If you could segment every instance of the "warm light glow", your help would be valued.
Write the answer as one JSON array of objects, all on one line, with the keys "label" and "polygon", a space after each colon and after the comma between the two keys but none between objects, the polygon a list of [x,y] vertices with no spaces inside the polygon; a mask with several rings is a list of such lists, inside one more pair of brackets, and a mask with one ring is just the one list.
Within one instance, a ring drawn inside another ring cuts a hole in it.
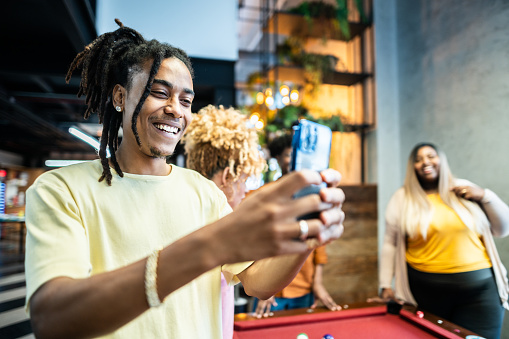
[{"label": "warm light glow", "polygon": [[283,97],[288,96],[288,95],[290,91],[288,86],[286,85],[282,85],[280,88],[280,93]]},{"label": "warm light glow", "polygon": [[298,90],[292,90],[290,94],[290,98],[292,102],[297,102],[299,99],[299,94]]},{"label": "warm light glow", "polygon": [[290,98],[288,96],[284,96],[282,99],[282,102],[285,106],[290,104]]},{"label": "warm light glow", "polygon": [[268,97],[272,96],[273,95],[272,90],[271,88],[267,88],[265,91],[265,96]]},{"label": "warm light glow", "polygon": [[274,104],[274,98],[272,96],[268,96],[267,98],[266,96],[265,102],[266,106],[270,107],[271,106]]},{"label": "warm light glow", "polygon": [[264,94],[262,92],[258,92],[256,96],[256,100],[257,104],[261,105],[262,104],[264,103]]},{"label": "warm light glow", "polygon": [[258,130],[262,130],[264,128],[264,124],[263,120],[260,120],[256,122],[255,127]]},{"label": "warm light glow", "polygon": [[250,117],[250,122],[254,125],[258,122],[260,117],[259,114],[260,113],[255,112],[254,111]]}]

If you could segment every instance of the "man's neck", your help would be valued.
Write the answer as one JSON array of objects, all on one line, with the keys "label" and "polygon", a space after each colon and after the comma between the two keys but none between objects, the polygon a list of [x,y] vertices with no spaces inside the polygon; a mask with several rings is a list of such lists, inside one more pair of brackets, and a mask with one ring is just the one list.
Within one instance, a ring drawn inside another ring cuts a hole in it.
[{"label": "man's neck", "polygon": [[171,171],[171,165],[166,163],[166,158],[152,158],[146,155],[142,154],[131,154],[127,156],[125,155],[119,150],[116,154],[117,160],[122,171],[128,173],[142,175],[167,176]]}]

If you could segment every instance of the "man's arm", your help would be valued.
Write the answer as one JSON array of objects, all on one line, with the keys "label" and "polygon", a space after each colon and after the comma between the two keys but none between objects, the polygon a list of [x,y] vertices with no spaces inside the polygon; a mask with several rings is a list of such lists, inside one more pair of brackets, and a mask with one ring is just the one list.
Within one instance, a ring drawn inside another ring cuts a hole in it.
[{"label": "man's arm", "polygon": [[318,304],[319,300],[327,308],[333,311],[340,310],[342,306],[338,306],[325,287],[323,283],[323,264],[317,264],[315,268],[315,274],[313,280],[313,284],[312,288],[314,296],[315,296],[315,300],[311,308],[315,308]]},{"label": "man's arm", "polygon": [[[65,277],[61,277],[51,280],[39,288],[30,300],[30,308],[33,330],[37,338],[82,338],[99,336],[113,331],[137,317],[149,308],[146,300],[144,282],[146,258],[137,262],[117,270],[100,274],[84,279],[73,279]],[[217,266],[221,259],[215,256],[211,244],[213,226],[206,229],[192,233],[162,250],[160,254],[157,272],[157,280],[158,294],[161,300],[175,290],[207,271]]]},{"label": "man's arm", "polygon": [[[298,199],[292,199],[293,194],[302,188],[311,184],[318,184],[323,180],[317,172],[303,171],[289,174],[279,182],[250,196],[231,214],[178,240],[161,251],[157,271],[157,291],[161,300],[174,291],[209,270],[222,264],[256,260],[286,254],[297,254],[293,260],[297,268],[292,268],[289,275],[300,267],[299,261],[303,261],[309,252],[306,242],[296,241],[301,231],[295,217],[304,213],[320,210],[323,221],[315,220],[309,222],[309,237],[316,237],[325,241],[339,237],[343,216],[340,206],[344,198],[342,191],[337,189],[322,189],[320,196],[308,196]],[[50,280],[35,292],[30,301],[31,316],[34,333],[39,338],[79,338],[96,336],[108,333],[117,329],[137,317],[148,309],[145,293],[144,282],[146,258],[122,268],[83,279],[74,279],[61,277]],[[331,171],[321,176],[329,183],[339,181],[339,173]],[[280,284],[261,285],[263,290],[278,289]],[[270,275],[277,276],[278,272],[271,267]],[[259,283],[249,277],[247,280]]]},{"label": "man's arm", "polygon": [[246,294],[257,297],[262,300],[268,299],[276,293],[280,291],[290,283],[297,274],[305,261],[312,249],[302,254],[281,256],[263,259],[255,262],[244,271],[237,275],[243,286]]}]

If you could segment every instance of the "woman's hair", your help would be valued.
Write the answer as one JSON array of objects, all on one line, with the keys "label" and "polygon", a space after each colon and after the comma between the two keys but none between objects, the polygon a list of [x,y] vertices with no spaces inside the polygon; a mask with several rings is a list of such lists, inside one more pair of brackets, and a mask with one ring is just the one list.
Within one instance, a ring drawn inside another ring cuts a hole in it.
[{"label": "woman's hair", "polygon": [[433,210],[419,181],[414,166],[418,151],[423,147],[428,146],[434,149],[437,153],[440,160],[440,167],[438,179],[438,192],[443,202],[455,211],[466,226],[472,230],[481,233],[489,224],[486,216],[478,204],[474,202],[458,197],[451,189],[455,184],[455,180],[450,170],[445,153],[435,145],[430,143],[420,143],[413,148],[408,159],[405,180],[403,185],[405,197],[402,209],[402,214],[401,223],[404,230],[411,238],[419,234],[426,240],[427,231],[431,221]]},{"label": "woman's hair", "polygon": [[186,163],[188,168],[195,170],[210,179],[218,172],[228,167],[232,181],[237,181],[242,174],[259,176],[265,168],[266,164],[259,149],[258,138],[256,130],[247,126],[248,121],[247,117],[233,108],[226,109],[221,105],[217,107],[209,105],[200,110],[193,118],[192,122],[188,127],[183,138],[184,146],[187,157]]},{"label": "woman's hair", "polygon": [[143,72],[147,64],[150,66],[149,77],[143,93],[133,113],[131,127],[137,142],[141,146],[137,130],[137,118],[142,107],[150,92],[154,78],[163,60],[174,57],[182,61],[187,67],[193,77],[193,72],[190,60],[184,51],[171,45],[154,40],[147,41],[136,31],[123,25],[119,20],[115,19],[120,28],[114,31],[100,35],[81,52],[76,56],[68,70],[66,81],[69,81],[75,69],[81,69],[81,81],[78,96],[85,95],[87,108],[84,115],[86,120],[93,113],[98,113],[99,121],[103,126],[99,155],[104,170],[98,181],[106,180],[107,184],[111,185],[112,176],[107,157],[108,146],[111,154],[111,160],[116,172],[122,177],[123,173],[117,161],[115,154],[119,144],[118,132],[122,122],[122,114],[115,110],[112,103],[112,92],[117,83],[129,91],[131,87],[133,76],[139,72]]}]

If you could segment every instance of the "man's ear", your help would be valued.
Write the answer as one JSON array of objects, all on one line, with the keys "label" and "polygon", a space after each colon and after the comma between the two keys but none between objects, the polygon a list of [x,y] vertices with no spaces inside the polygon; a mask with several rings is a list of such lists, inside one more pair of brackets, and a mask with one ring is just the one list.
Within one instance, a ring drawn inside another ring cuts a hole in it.
[{"label": "man's ear", "polygon": [[[116,84],[112,92],[112,102],[114,109],[120,112],[123,112],[125,108],[126,91],[124,87],[119,84]],[[117,107],[120,107],[120,110],[117,109]]]},{"label": "man's ear", "polygon": [[221,184],[225,186],[228,184],[228,180],[227,180],[229,176],[229,167],[227,167],[223,170],[221,178]]}]

